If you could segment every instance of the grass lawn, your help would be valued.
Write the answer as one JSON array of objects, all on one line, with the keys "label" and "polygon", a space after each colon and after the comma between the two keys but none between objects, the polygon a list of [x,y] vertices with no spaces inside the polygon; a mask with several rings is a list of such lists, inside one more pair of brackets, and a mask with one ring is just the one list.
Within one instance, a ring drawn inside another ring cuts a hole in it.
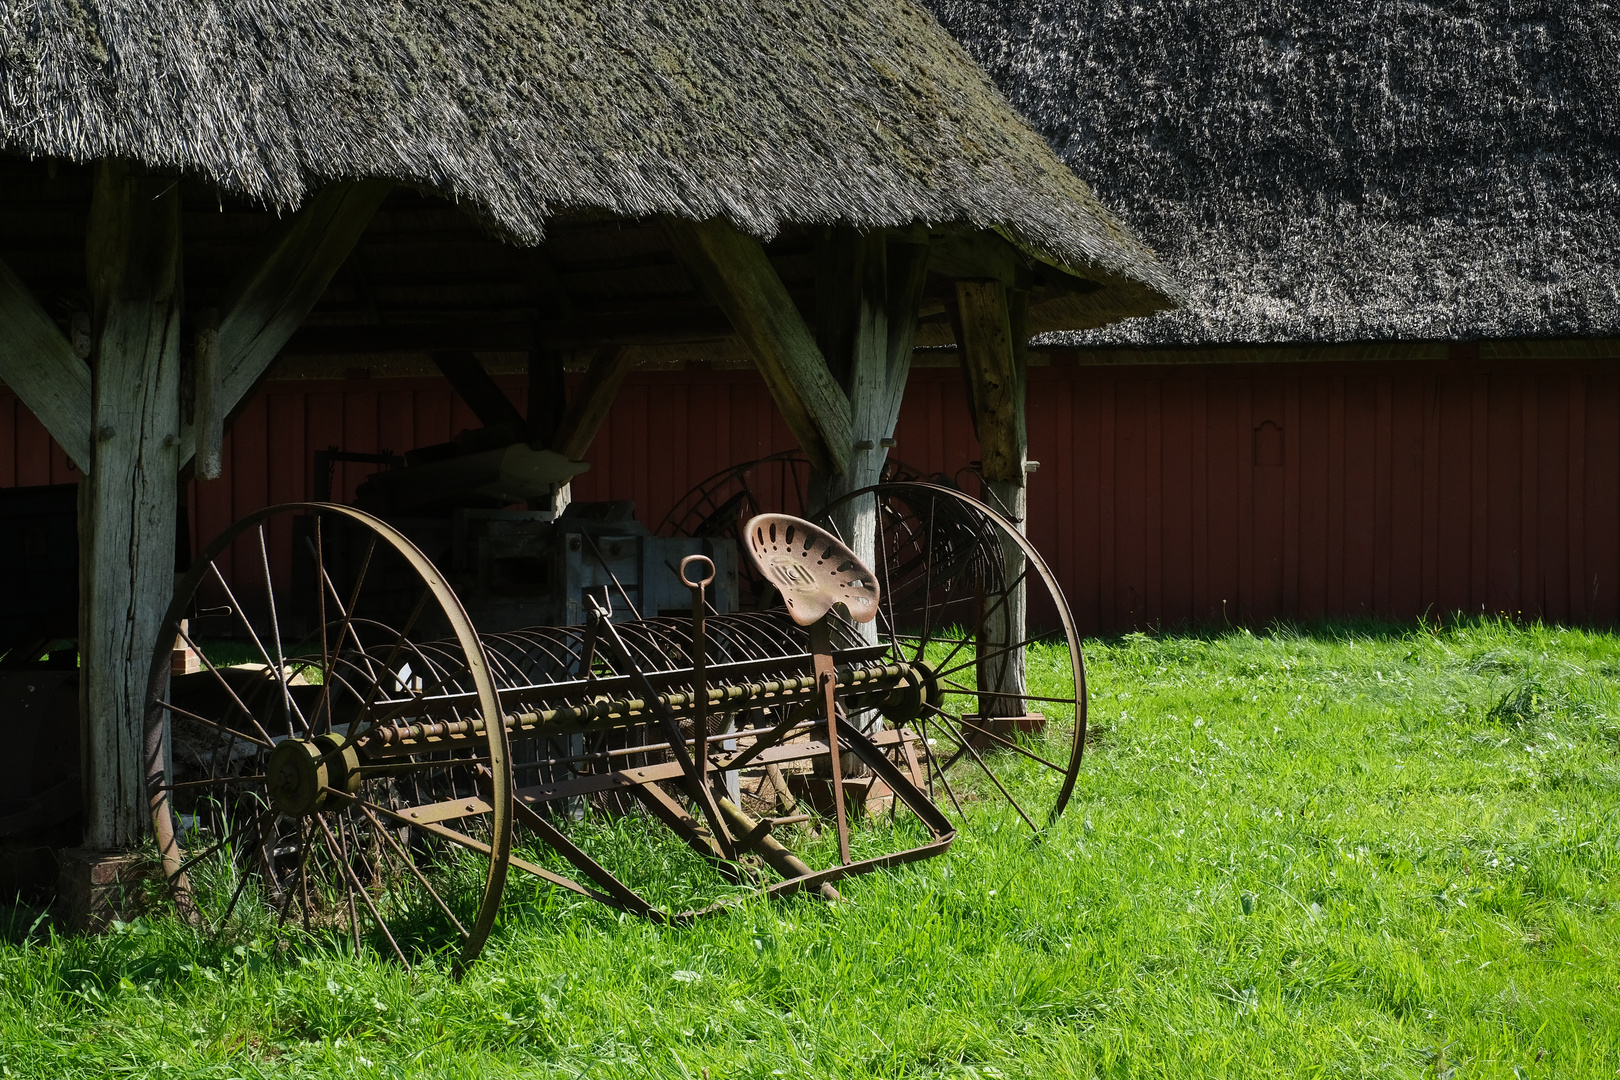
[{"label": "grass lawn", "polygon": [[661,929],[541,892],[517,898],[477,966],[460,984],[427,962],[415,974],[333,942],[209,941],[165,918],[140,921],[99,939],[57,939],[26,910],[0,908],[0,1076],[519,1076],[1410,1077],[1612,1077],[1620,1074],[1620,697],[1620,639],[1609,635],[1472,621],[1439,632],[1371,627],[1124,639],[1090,645],[1094,742],[1068,815],[1037,844],[1001,804],[970,802],[968,827],[946,858],[844,883],[845,903],[753,901],[692,929]]}]

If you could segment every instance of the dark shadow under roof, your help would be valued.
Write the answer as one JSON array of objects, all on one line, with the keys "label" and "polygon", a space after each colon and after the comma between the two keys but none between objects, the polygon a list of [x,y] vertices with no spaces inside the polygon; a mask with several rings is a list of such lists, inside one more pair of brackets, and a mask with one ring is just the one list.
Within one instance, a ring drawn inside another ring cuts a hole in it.
[{"label": "dark shadow under roof", "polygon": [[934,10],[1088,184],[1151,244],[1190,288],[1187,308],[1062,337],[1065,343],[1167,344],[1613,336],[1620,331],[1620,11],[1611,3],[1374,0],[1238,4],[1190,0],[927,0]]},{"label": "dark shadow under roof", "polygon": [[486,0],[476,3],[402,4],[376,0],[244,0],[234,3],[23,0],[0,11],[0,151],[81,161],[115,155],[182,169],[271,206],[294,207],[326,180],[370,176],[392,178],[452,198],[517,243],[536,244],[558,214],[593,209],[629,219],[724,217],[763,239],[790,225],[895,226],[918,222],[990,228],[1122,293],[1115,305],[1127,315],[1166,307],[1179,290],[1152,255],[1050,150],[926,10],[909,0]]}]

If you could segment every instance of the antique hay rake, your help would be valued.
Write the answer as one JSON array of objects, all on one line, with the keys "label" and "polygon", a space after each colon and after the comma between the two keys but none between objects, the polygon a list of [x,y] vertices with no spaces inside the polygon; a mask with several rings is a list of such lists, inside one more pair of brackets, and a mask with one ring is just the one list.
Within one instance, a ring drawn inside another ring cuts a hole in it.
[{"label": "antique hay rake", "polygon": [[[794,517],[761,514],[742,530],[752,565],[777,591],[780,607],[715,614],[706,601],[714,563],[691,555],[677,569],[692,598],[690,616],[614,619],[599,599],[586,623],[480,635],[437,566],[392,525],[353,508],[323,503],[274,506],[243,518],[212,543],[180,582],[163,631],[193,650],[198,626],[232,627],[261,662],[173,675],[167,646],[153,658],[148,717],[149,786],[164,875],[183,916],[218,932],[257,920],[335,931],[400,957],[426,942],[458,940],[457,969],[473,961],[492,931],[512,871],[652,920],[681,923],[723,908],[727,900],[681,908],[651,901],[577,835],[579,821],[635,813],[659,824],[729,883],[772,895],[806,890],[834,900],[840,878],[944,853],[958,828],[936,799],[941,794],[961,819],[969,799],[1003,799],[1035,831],[1061,814],[1075,782],[1085,735],[1085,687],[1078,642],[1067,608],[1047,566],[1007,519],[955,489],[895,482],[848,496],[875,509],[876,566],[868,568],[828,530]],[[294,643],[272,596],[256,611],[241,604],[220,564],[234,556],[237,582],[269,573],[271,548],[297,534],[311,558],[308,630]],[[916,819],[911,845],[856,859],[851,853],[852,796],[881,792]],[[837,855],[814,869],[783,843],[785,826],[809,819],[836,832]],[[747,802],[746,789],[789,800],[787,776],[816,811],[775,815]],[[1052,634],[1022,631],[1025,596]]]}]

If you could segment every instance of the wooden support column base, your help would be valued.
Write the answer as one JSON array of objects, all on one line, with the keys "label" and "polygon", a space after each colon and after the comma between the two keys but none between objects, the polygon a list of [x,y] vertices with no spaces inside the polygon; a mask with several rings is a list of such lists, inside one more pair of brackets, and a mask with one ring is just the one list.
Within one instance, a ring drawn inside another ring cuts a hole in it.
[{"label": "wooden support column base", "polygon": [[76,848],[60,851],[57,899],[51,913],[59,927],[72,933],[101,933],[115,920],[128,920],[141,912],[143,899],[142,881],[151,872],[151,860],[144,855],[124,852],[112,853]]},{"label": "wooden support column base", "polygon": [[994,716],[986,717],[976,714],[967,714],[962,717],[962,732],[969,742],[979,751],[994,750],[1005,747],[1005,743],[997,740],[1015,741],[1018,735],[1037,735],[1045,730],[1047,719],[1043,713],[1027,713],[1015,716]]}]

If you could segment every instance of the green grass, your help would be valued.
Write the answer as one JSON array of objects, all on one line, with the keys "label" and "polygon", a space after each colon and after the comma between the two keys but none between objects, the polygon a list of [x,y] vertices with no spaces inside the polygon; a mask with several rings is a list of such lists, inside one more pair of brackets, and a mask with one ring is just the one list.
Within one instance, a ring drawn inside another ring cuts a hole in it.
[{"label": "green grass", "polygon": [[[752,901],[692,929],[660,929],[529,886],[517,889],[490,947],[464,982],[427,963],[415,974],[322,939],[279,950],[266,940],[210,941],[166,919],[146,919],[96,939],[55,938],[21,908],[0,917],[0,1076],[193,1076],[326,1075],[731,1077],[808,1076],[1611,1077],[1620,1073],[1620,874],[1619,639],[1611,635],[1473,621],[1435,633],[1371,627],[1130,639],[1091,644],[1094,744],[1068,814],[1042,843],[1031,843],[1005,808],[983,800],[948,857],[845,883],[846,904]],[[593,842],[635,846],[629,827]]]}]

